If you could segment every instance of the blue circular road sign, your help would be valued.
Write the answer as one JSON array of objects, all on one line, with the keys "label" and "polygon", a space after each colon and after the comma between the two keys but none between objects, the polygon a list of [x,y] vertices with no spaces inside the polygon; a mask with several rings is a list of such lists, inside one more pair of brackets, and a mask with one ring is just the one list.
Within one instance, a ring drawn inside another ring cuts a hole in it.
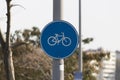
[{"label": "blue circular road sign", "polygon": [[73,53],[77,47],[78,43],[78,34],[75,28],[69,23],[65,21],[59,20],[61,21],[54,21],[46,25],[42,31],[40,39],[41,46],[45,53],[51,57],[56,59],[60,59],[65,58],[73,54]]}]

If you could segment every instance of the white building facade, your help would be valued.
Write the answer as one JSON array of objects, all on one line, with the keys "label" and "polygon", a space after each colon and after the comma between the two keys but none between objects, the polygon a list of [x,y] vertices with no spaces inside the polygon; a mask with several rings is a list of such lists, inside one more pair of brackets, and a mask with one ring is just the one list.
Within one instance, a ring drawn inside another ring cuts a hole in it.
[{"label": "white building facade", "polygon": [[116,76],[115,80],[120,80],[120,51],[116,51],[116,56],[117,54],[116,59]]}]

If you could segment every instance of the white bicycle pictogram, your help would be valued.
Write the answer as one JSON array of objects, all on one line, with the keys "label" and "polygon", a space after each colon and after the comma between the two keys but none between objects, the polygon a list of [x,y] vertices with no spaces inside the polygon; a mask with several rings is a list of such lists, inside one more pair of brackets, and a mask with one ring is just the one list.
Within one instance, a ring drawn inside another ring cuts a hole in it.
[{"label": "white bicycle pictogram", "polygon": [[60,33],[63,35],[55,34],[55,36],[50,36],[47,41],[50,46],[55,46],[57,44],[58,46],[61,42],[62,44],[62,45],[66,47],[71,45],[71,39],[70,38],[65,36],[63,32]]}]

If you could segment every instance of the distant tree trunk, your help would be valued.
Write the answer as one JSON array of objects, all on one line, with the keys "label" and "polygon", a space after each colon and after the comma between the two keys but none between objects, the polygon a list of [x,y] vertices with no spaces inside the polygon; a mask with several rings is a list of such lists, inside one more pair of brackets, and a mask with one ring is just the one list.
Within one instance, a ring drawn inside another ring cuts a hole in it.
[{"label": "distant tree trunk", "polygon": [[6,80],[15,80],[14,69],[12,57],[12,52],[10,46],[10,27],[11,27],[10,23],[11,19],[11,15],[10,11],[11,5],[10,4],[11,0],[6,0],[7,10],[7,15],[6,13],[7,17],[7,29],[6,36],[6,40],[4,40],[1,30],[0,31],[0,39],[1,43],[0,41],[2,47],[2,51],[4,55],[4,61],[6,76]]},{"label": "distant tree trunk", "polygon": [[7,51],[5,51],[4,56],[4,62],[6,74],[6,79],[9,80],[15,80],[14,71],[14,69],[12,57],[12,51],[10,49]]}]

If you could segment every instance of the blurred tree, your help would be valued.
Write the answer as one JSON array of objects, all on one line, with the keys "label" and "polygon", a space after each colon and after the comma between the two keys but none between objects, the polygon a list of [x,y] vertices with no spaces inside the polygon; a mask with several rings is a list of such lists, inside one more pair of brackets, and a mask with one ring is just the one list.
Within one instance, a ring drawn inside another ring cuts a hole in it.
[{"label": "blurred tree", "polygon": [[24,41],[28,41],[30,37],[31,33],[31,30],[27,29],[25,29],[22,34],[24,38]]},{"label": "blurred tree", "polygon": [[35,35],[36,39],[34,41],[34,45],[40,46],[40,32],[39,28],[34,26],[32,29],[31,33],[31,37],[34,37]]},{"label": "blurred tree", "polygon": [[103,51],[93,50],[95,51],[83,51],[83,80],[96,80],[96,76],[94,75],[97,75],[102,65],[101,64],[102,59],[105,58],[109,59],[109,54],[111,53]]},{"label": "blurred tree", "polygon": [[[83,53],[83,80],[96,80],[96,76],[92,74],[96,74],[97,75],[101,66],[101,63],[102,59],[106,57],[106,55],[108,59],[109,58],[110,52],[106,52],[101,48],[97,50],[94,50],[82,51]],[[84,44],[88,44],[93,41],[93,38],[88,37],[88,38],[83,39],[82,41]]]},{"label": "blurred tree", "polygon": [[[99,71],[101,66],[102,66],[101,63],[102,59],[106,57],[109,58],[109,54],[111,53],[105,51],[102,49],[97,49],[99,50],[94,50],[82,51],[83,55],[83,80],[96,80],[96,76],[95,78],[94,74],[98,74]],[[73,80],[74,78],[74,72],[77,71],[78,67],[78,59],[79,61],[78,57],[79,51],[78,49],[80,48],[76,49],[75,53],[71,56],[70,57],[65,59],[65,80]],[[93,41],[93,38],[84,38],[86,39],[82,40],[84,44],[87,44]]]},{"label": "blurred tree", "polygon": [[7,24],[6,31],[7,29],[6,34],[5,40],[1,31],[1,28],[0,31],[0,42],[1,46],[0,46],[2,50],[2,52],[4,56],[4,66],[6,67],[4,67],[6,74],[6,80],[15,80],[14,69],[12,57],[12,53],[10,41],[12,42],[14,39],[12,38],[10,39],[11,34],[10,36],[11,22],[11,8],[15,6],[19,6],[23,8],[24,7],[18,4],[11,4],[11,1],[13,0],[5,0],[6,2],[6,8],[7,14],[6,12],[7,20]]},{"label": "blurred tree", "polygon": [[23,31],[17,30],[13,33],[15,34],[11,34],[10,41],[11,39],[11,43],[12,45],[11,46],[14,53],[15,54],[19,54],[15,52],[19,52],[21,49],[23,52],[27,52],[26,53],[33,50],[34,47],[38,48],[39,46],[40,48],[40,32],[39,28],[35,27],[32,27],[32,29],[24,29]]},{"label": "blurred tree", "polygon": [[93,41],[93,38],[86,38],[81,41],[85,44],[88,44]]},{"label": "blurred tree", "polygon": [[34,46],[39,47],[40,45],[40,32],[39,28],[34,26],[34,28],[33,26],[31,30],[29,29],[25,29],[22,34],[22,36],[25,42],[32,43]]},{"label": "blurred tree", "polygon": [[11,21],[11,12],[10,11],[12,6],[11,5],[11,1],[13,0],[6,0],[7,12],[6,14],[7,18],[7,28],[6,35],[6,39],[3,38],[3,35],[0,29],[0,43],[2,48],[2,52],[4,55],[4,63],[5,67],[4,67],[6,74],[6,80],[15,80],[14,71],[14,69],[12,57],[12,52],[10,46],[10,35]]},{"label": "blurred tree", "polygon": [[[34,26],[34,27],[31,28],[33,29],[24,29],[24,31],[16,30],[13,35],[12,33],[10,36],[11,48],[12,52],[13,50],[13,55],[18,55],[24,53],[31,53],[28,51],[35,51],[31,48],[33,48],[33,45],[37,47],[40,45],[40,32],[39,28],[38,28]],[[104,57],[109,55],[109,52],[104,52],[104,50],[101,50],[97,51],[83,51],[83,80],[96,80],[95,75],[94,77],[93,73],[97,73],[100,71],[96,69],[96,67],[100,68],[101,66],[101,61]],[[74,54],[68,58],[65,59],[65,80],[73,80],[74,75],[73,77],[74,72],[78,69],[77,61],[78,63],[78,49],[76,49],[75,54]],[[5,47],[6,46],[2,46],[6,44],[6,43],[0,30],[0,42],[3,50]],[[85,44],[87,44],[93,41],[93,38],[85,38],[85,39],[81,41]],[[45,71],[47,71],[43,69],[40,69],[42,72],[37,72],[41,74],[42,73],[45,75],[46,75],[44,71]],[[48,64],[49,65],[51,65],[50,61],[46,58],[41,57],[40,59],[45,59],[50,62]],[[17,67],[17,70],[25,71],[23,70],[21,70],[23,69]],[[42,67],[43,64],[39,63],[41,67]],[[21,78],[19,78],[17,77],[17,79],[24,80]],[[95,63],[92,63],[90,62],[95,61]],[[43,66],[45,67],[43,68],[48,67],[47,66]],[[16,74],[18,75],[16,76],[20,76],[21,75]],[[50,76],[50,75],[49,76],[49,78],[46,79],[50,79]],[[47,68],[47,70],[48,71],[49,68]],[[50,74],[50,72],[48,73],[46,74]],[[39,79],[41,79],[41,80],[45,77]],[[23,73],[22,76],[24,76]],[[9,79],[7,80],[12,80],[10,79]],[[36,61],[35,59],[34,62]],[[33,57],[32,55],[31,57]],[[48,63],[44,64],[46,65],[46,64]],[[32,73],[31,75],[33,75]],[[24,64],[24,61],[23,62]],[[26,77],[25,79],[26,80]]]},{"label": "blurred tree", "polygon": [[[6,37],[4,40],[3,35],[0,28],[0,43],[2,48],[2,52],[4,55],[4,67],[5,65],[4,69],[5,67],[6,76],[6,80],[15,80],[14,68],[13,64],[12,53],[13,47],[14,49],[17,45],[18,46],[22,44],[26,44],[26,42],[22,42],[22,40],[19,34],[20,34],[20,31],[16,31],[14,35],[10,35],[11,21],[11,11],[10,11],[12,7],[17,6],[23,7],[21,5],[17,4],[11,4],[11,1],[13,0],[6,0],[7,12],[6,14],[7,18],[7,27],[6,31],[7,29],[6,33]],[[25,36],[23,36],[25,41],[29,40],[30,34],[29,35],[30,32],[26,30],[27,31],[24,31],[23,35]],[[37,35],[38,38],[38,33],[39,35],[38,30],[38,29],[34,27],[32,33],[32,35]],[[15,38],[15,34],[16,36],[16,41]],[[11,45],[10,43],[11,41]]]}]

